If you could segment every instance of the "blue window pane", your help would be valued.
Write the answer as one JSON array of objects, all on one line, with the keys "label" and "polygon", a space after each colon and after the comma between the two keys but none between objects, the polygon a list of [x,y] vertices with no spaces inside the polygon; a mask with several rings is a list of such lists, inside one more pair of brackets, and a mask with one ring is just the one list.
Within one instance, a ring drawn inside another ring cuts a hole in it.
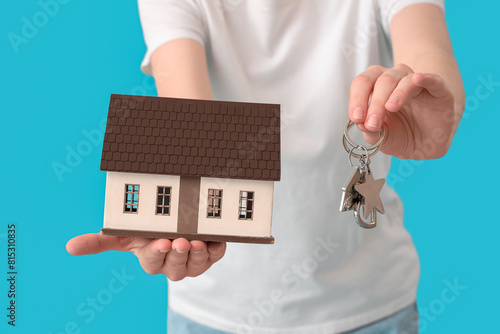
[{"label": "blue window pane", "polygon": [[134,192],[138,192],[139,190],[139,185],[134,185],[133,189],[134,187]]}]

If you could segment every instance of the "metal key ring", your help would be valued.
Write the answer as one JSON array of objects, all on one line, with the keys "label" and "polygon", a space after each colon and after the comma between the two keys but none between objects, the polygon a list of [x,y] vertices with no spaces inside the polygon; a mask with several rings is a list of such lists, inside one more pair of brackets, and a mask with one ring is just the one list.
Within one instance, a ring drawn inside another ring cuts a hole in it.
[{"label": "metal key ring", "polygon": [[[358,155],[360,157],[356,157],[360,160],[360,164],[359,168],[363,170],[364,168],[370,164],[370,155],[367,149],[363,146],[357,146],[359,147],[354,147],[349,150],[349,154],[348,158],[350,166],[353,167],[354,165],[352,162],[352,156],[356,156],[356,154],[352,151],[355,149],[364,150],[366,154]],[[365,158],[366,156],[366,162],[365,160],[364,156]]]},{"label": "metal key ring", "polygon": [[[353,149],[361,147],[366,151],[370,151],[369,158],[378,152],[386,134],[385,125],[379,131],[380,137],[378,141],[374,144],[368,147],[366,147],[357,144],[350,138],[348,133],[351,128],[356,124],[349,120],[348,121],[345,126],[344,130],[343,141],[343,145],[346,151],[351,155],[357,158],[361,158],[362,155],[353,152]],[[354,148],[350,149],[347,144],[348,143]]]}]

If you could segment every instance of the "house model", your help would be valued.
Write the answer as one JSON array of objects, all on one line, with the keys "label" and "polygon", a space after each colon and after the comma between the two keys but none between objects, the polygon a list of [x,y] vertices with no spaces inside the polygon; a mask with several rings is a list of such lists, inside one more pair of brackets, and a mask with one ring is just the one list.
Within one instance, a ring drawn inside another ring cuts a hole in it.
[{"label": "house model", "polygon": [[263,243],[273,243],[275,239],[271,235],[271,225],[274,182],[280,180],[280,105],[121,95],[111,95],[100,169],[107,172],[105,208],[103,234],[119,236],[172,239],[182,237],[191,240]]}]

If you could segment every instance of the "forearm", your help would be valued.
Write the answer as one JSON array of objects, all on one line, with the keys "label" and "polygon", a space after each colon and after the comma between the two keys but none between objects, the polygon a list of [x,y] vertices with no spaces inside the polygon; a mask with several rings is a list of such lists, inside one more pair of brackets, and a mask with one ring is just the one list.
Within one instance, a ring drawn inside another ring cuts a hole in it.
[{"label": "forearm", "polygon": [[180,39],[168,42],[158,48],[153,54],[151,58],[152,69],[158,94],[157,96],[212,100],[213,98],[208,72],[204,47],[198,42],[188,39]]}]

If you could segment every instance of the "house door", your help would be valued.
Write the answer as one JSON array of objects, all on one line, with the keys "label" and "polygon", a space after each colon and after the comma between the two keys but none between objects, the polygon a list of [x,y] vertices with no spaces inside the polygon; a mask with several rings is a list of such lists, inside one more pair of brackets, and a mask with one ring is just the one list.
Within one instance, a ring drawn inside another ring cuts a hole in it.
[{"label": "house door", "polygon": [[201,178],[199,177],[180,176],[179,208],[177,227],[177,232],[185,234],[196,234],[198,230],[198,215],[199,209],[200,187]]}]

